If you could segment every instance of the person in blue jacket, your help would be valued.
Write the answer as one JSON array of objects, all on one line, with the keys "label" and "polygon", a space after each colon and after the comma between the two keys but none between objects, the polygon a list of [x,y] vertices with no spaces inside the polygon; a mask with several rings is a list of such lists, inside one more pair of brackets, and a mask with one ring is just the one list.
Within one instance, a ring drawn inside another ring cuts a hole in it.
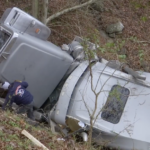
[{"label": "person in blue jacket", "polygon": [[3,103],[2,108],[4,111],[8,103],[9,107],[10,108],[11,108],[13,103],[15,103],[20,106],[18,110],[17,109],[17,113],[22,113],[27,112],[27,117],[33,120],[34,120],[33,111],[33,97],[31,93],[26,89],[28,87],[28,83],[27,82],[17,81],[18,80],[14,81],[14,82],[10,84],[7,82],[2,82],[2,88],[6,90],[8,89],[8,92],[6,96],[4,104]]}]

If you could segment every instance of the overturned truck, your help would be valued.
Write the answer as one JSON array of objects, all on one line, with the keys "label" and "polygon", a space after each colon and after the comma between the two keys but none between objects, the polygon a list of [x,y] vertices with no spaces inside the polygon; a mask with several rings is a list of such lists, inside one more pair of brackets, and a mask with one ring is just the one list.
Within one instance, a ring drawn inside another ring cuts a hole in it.
[{"label": "overturned truck", "polygon": [[[85,59],[86,55],[82,45],[83,39],[77,36],[71,43],[60,48],[47,40],[50,35],[51,30],[39,21],[23,11],[17,8],[11,8],[6,10],[0,20],[0,78],[9,82],[12,82],[16,79],[29,82],[28,90],[34,95],[34,105],[35,109],[34,114],[38,121],[46,120],[51,126],[55,127],[55,125],[60,127],[63,126],[63,131],[66,136],[72,133],[79,133],[85,141],[88,139],[88,135],[90,124],[90,119],[89,112],[96,111],[94,119],[96,119],[93,128],[93,139],[96,143],[113,147],[119,147],[125,150],[135,149],[142,150],[150,150],[150,130],[149,132],[150,121],[149,117],[150,111],[150,73],[134,71],[126,65],[116,61],[108,61],[95,55],[94,59],[90,61]],[[93,43],[88,42],[88,47],[92,52],[97,48]],[[94,93],[99,93],[98,96]]]}]

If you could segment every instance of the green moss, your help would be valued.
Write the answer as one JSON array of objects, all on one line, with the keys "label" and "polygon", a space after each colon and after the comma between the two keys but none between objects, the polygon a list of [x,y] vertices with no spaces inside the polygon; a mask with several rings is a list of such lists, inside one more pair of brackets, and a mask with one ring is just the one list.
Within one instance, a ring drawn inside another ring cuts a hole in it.
[{"label": "green moss", "polygon": [[145,22],[148,20],[146,16],[142,16],[141,19],[144,23]]}]

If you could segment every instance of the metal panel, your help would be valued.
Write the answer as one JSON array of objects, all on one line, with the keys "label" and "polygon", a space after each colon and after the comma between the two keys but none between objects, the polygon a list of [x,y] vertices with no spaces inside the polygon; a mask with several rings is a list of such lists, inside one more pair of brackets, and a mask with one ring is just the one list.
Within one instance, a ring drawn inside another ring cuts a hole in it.
[{"label": "metal panel", "polygon": [[[150,134],[149,129],[150,123],[149,116],[150,112],[149,105],[150,107],[149,95],[150,95],[149,91],[150,87],[149,86],[149,82],[145,81],[140,83],[129,75],[124,73],[120,71],[117,71],[102,64],[98,62],[92,67],[93,77],[93,87],[95,88],[97,84],[96,92],[101,91],[98,97],[96,115],[99,114],[93,127],[96,128],[100,131],[100,130],[104,131],[108,134],[114,133],[115,135],[111,137],[115,139],[109,144],[116,147],[118,146],[124,149],[128,148],[132,149],[134,144],[134,148],[140,148],[140,150],[144,150],[148,147],[148,143],[150,143]],[[79,80],[77,85],[72,95],[67,115],[78,119],[84,123],[90,125],[90,120],[88,112],[85,103],[91,112],[94,110],[94,103],[96,98],[94,94],[91,89],[91,80],[89,72],[86,72],[83,77]],[[110,91],[112,86],[117,84],[124,87],[129,89],[130,93],[129,97],[124,108],[120,121],[116,124],[111,123],[102,119],[101,116],[101,111],[107,100]],[[148,78],[150,77],[150,74],[146,73],[142,73]],[[104,136],[106,137],[105,141],[110,140],[110,134],[109,136]],[[101,139],[96,138],[98,142],[101,142]],[[115,136],[119,138],[114,138]],[[83,99],[85,102],[84,104]],[[104,139],[104,137],[101,138]]]},{"label": "metal panel", "polygon": [[[55,45],[49,42],[38,39],[36,39],[33,37],[26,34],[26,35],[19,34],[19,35],[15,42],[11,46],[9,50],[10,55],[8,55],[6,61],[4,58],[3,60],[0,64],[0,73],[1,77],[10,82],[12,82],[17,79],[20,80],[24,80],[28,82],[29,86],[28,90],[33,94],[35,102],[35,107],[40,108],[42,105],[52,92],[63,77],[66,72],[70,66],[73,60],[73,58],[68,54]],[[8,46],[9,48],[9,43]]]},{"label": "metal panel", "polygon": [[0,21],[0,24],[5,24],[3,25],[7,26],[13,30],[23,34],[24,33],[26,33],[35,37],[39,38],[43,40],[47,40],[50,34],[50,29],[45,25],[38,20],[21,10],[15,7],[11,9],[10,8],[5,11]]},{"label": "metal panel", "polygon": [[88,66],[88,62],[84,62],[80,64],[72,73],[68,78],[65,83],[61,91],[61,93],[59,97],[58,104],[57,102],[56,108],[52,115],[52,119],[59,124],[66,125],[66,117],[68,109],[68,108],[70,101],[72,93],[73,92],[76,85],[78,81]]}]

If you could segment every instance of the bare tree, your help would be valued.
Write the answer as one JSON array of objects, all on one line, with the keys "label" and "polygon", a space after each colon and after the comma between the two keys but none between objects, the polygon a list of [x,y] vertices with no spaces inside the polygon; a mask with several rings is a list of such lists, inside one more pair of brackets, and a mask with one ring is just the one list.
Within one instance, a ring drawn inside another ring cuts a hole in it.
[{"label": "bare tree", "polygon": [[[43,3],[43,13],[42,20],[44,24],[46,24],[50,22],[52,20],[62,15],[71,11],[73,11],[89,5],[96,2],[97,1],[99,0],[90,0],[81,4],[68,8],[56,13],[52,15],[47,18],[48,4],[48,0],[44,0]],[[35,1],[37,0],[33,0]]]},{"label": "bare tree", "polygon": [[[120,105],[121,107],[121,101],[119,97],[120,93],[118,91],[114,91],[116,90],[110,92],[110,90],[106,91],[105,89],[104,91],[104,87],[107,83],[114,75],[118,68],[111,72],[110,76],[98,87],[98,85],[100,82],[101,78],[104,73],[107,66],[107,65],[99,72],[98,79],[95,79],[94,76],[94,70],[92,69],[94,65],[93,64],[94,62],[92,61],[95,55],[97,55],[97,51],[90,50],[87,45],[89,44],[85,44],[89,41],[85,41],[83,45],[87,60],[89,64],[89,77],[87,83],[89,83],[91,87],[90,88],[93,93],[95,98],[93,99],[89,99],[94,103],[92,107],[90,102],[90,107],[88,104],[87,100],[85,96],[87,91],[87,84],[84,90],[84,92],[81,92],[82,99],[84,103],[85,107],[87,110],[89,117],[89,125],[90,123],[89,132],[88,149],[91,149],[92,141],[92,137],[93,129],[94,125],[98,118],[101,112],[102,113],[104,111],[110,111],[105,109],[108,109],[104,107],[110,102],[108,101],[106,101],[105,105],[104,105],[100,108],[98,105],[98,100],[103,101],[99,99],[100,94],[103,92],[108,92],[112,97],[116,97],[116,98]],[[97,50],[101,49],[97,46],[100,44],[96,42],[95,46]],[[120,86],[124,87],[131,81],[127,81],[127,82]],[[124,95],[123,96],[127,97],[130,95]],[[94,84],[94,80],[96,80],[96,84]],[[125,128],[128,128],[129,124],[128,126]],[[116,83],[116,84],[120,85],[117,83]],[[131,93],[130,96],[132,96]],[[124,107],[123,105],[122,107]],[[119,69],[120,71],[120,68]]]},{"label": "bare tree", "polygon": [[32,0],[32,16],[36,18],[38,18],[38,0]]},{"label": "bare tree", "polygon": [[47,20],[48,8],[49,0],[43,0],[43,10],[42,21],[45,25],[47,22],[47,21],[46,18]]},{"label": "bare tree", "polygon": [[[43,5],[42,12],[42,22],[45,24],[49,23],[50,21],[66,13],[76,10],[89,5],[96,2],[97,1],[99,0],[90,0],[81,4],[65,9],[52,15],[48,17],[47,14],[48,16],[48,8],[49,0],[43,0],[43,4],[41,5]],[[38,18],[38,9],[39,1],[37,0],[32,0],[32,15],[36,18]]]}]

